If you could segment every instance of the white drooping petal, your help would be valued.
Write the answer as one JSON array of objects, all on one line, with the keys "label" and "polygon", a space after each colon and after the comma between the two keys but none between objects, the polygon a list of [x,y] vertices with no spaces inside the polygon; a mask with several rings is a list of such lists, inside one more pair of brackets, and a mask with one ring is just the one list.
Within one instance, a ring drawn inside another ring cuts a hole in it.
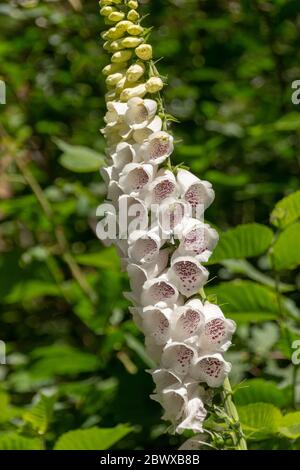
[{"label": "white drooping petal", "polygon": [[158,255],[162,242],[158,234],[157,228],[149,231],[136,231],[131,233],[129,239],[129,244],[128,257],[133,259],[135,262],[144,263],[148,263],[153,262]]},{"label": "white drooping petal", "polygon": [[132,145],[131,145],[126,142],[120,142],[116,147],[115,151],[111,156],[112,162],[113,160],[113,165],[119,170],[121,170],[128,164],[133,162],[135,153]]},{"label": "white drooping petal", "polygon": [[174,425],[181,417],[183,413],[187,403],[187,391],[185,385],[178,384],[165,389],[160,393],[159,393],[150,397],[161,404],[165,411],[162,419],[169,421]]},{"label": "white drooping petal", "polygon": [[129,310],[132,316],[132,318],[137,327],[138,327],[141,331],[143,327],[142,316],[142,308],[134,307],[129,307]]},{"label": "white drooping petal", "polygon": [[123,192],[119,185],[120,184],[116,181],[112,180],[109,184],[107,190],[107,196],[108,200],[112,201],[115,207],[117,204],[119,199],[123,194]]},{"label": "white drooping petal", "polygon": [[188,222],[187,226],[183,228],[183,231],[181,235],[181,239],[178,251],[181,255],[188,255],[195,256],[198,261],[203,262],[207,262],[213,251],[218,241],[219,237],[217,231],[209,226],[208,224],[204,224],[197,220],[191,218]]},{"label": "white drooping petal", "polygon": [[135,129],[132,136],[135,141],[136,142],[140,144],[141,144],[151,136],[151,134],[161,131],[162,127],[162,122],[161,118],[157,115],[147,124],[147,126],[141,129]]},{"label": "white drooping petal", "polygon": [[181,256],[172,259],[171,263],[171,267],[168,272],[168,276],[170,280],[174,282],[180,293],[188,297],[198,293],[199,291],[207,281],[209,273],[199,262],[192,257],[184,256],[186,257]]},{"label": "white drooping petal", "polygon": [[115,166],[110,166],[106,167],[102,167],[100,170],[100,173],[103,179],[106,186],[108,187],[111,181],[117,181],[118,179],[119,173]]},{"label": "white drooping petal", "polygon": [[189,439],[184,442],[179,448],[179,450],[183,450],[187,451],[192,450],[199,450],[205,445],[209,445],[207,446],[212,447],[211,445],[206,443],[206,435],[204,434],[198,434],[200,435],[196,435]]},{"label": "white drooping petal", "polygon": [[177,288],[170,282],[168,280],[166,276],[162,274],[162,276],[146,281],[143,286],[143,290],[141,300],[142,306],[153,305],[158,305],[162,307],[166,307],[174,305],[177,302],[179,295]]},{"label": "white drooping petal", "polygon": [[185,375],[188,373],[192,363],[196,357],[196,351],[190,346],[184,343],[177,342],[173,342],[166,345],[163,351],[162,356],[162,366],[170,369],[176,373],[174,374]]},{"label": "white drooping petal", "polygon": [[163,131],[159,131],[150,135],[150,136],[141,146],[139,150],[138,157],[150,163],[155,164],[160,164],[170,156],[173,151],[174,147],[173,142],[173,137],[168,133]]},{"label": "white drooping petal", "polygon": [[154,362],[157,366],[160,362],[162,353],[164,345],[158,345],[151,337],[147,336],[145,338],[145,346],[146,352],[148,355]]},{"label": "white drooping petal", "polygon": [[218,353],[215,354],[207,355],[198,358],[192,366],[190,372],[192,377],[201,382],[205,382],[208,386],[213,387],[220,387],[223,383],[226,377],[229,373],[231,369],[231,364],[225,361],[222,355]]},{"label": "white drooping petal", "polygon": [[149,99],[144,99],[137,97],[135,97],[130,99],[127,103],[128,108],[124,116],[124,120],[130,128],[134,130],[138,129],[142,129],[148,125],[149,121],[151,121],[155,115],[157,110],[157,105],[156,101]]},{"label": "white drooping petal", "polygon": [[231,339],[236,327],[234,320],[226,319],[221,310],[217,305],[206,302],[204,306],[203,311],[205,319],[205,324],[204,329],[200,338],[199,339],[199,345],[201,350],[209,352],[215,351],[216,352],[224,352],[228,349],[231,344]]},{"label": "white drooping petal", "polygon": [[173,372],[171,370],[165,369],[157,369],[150,371],[152,375],[153,380],[156,386],[156,390],[158,394],[159,393],[162,392],[165,388],[170,387],[181,382],[180,378]]},{"label": "white drooping petal", "polygon": [[150,337],[156,344],[161,345],[165,345],[170,337],[170,319],[172,314],[172,310],[168,308],[162,309],[155,307],[145,307],[142,312],[142,330],[144,331],[145,335]]},{"label": "white drooping petal", "polygon": [[201,310],[190,306],[186,302],[185,306],[180,307],[176,309],[175,314],[176,319],[174,323],[172,323],[172,338],[176,341],[183,341],[189,339],[195,335],[199,335],[204,326],[204,316]]},{"label": "white drooping petal", "polygon": [[104,120],[107,126],[110,127],[114,126],[123,120],[125,114],[127,110],[127,104],[116,101],[110,101],[108,102],[107,103],[107,112],[105,116]]},{"label": "white drooping petal", "polygon": [[204,405],[202,401],[199,397],[194,397],[189,399],[186,405],[184,410],[182,419],[176,428],[176,432],[180,434],[186,430],[191,430],[196,433],[200,433],[203,432],[203,423],[206,417],[207,413],[205,409]]},{"label": "white drooping petal", "polygon": [[177,188],[176,179],[173,173],[169,170],[165,169],[162,169],[157,172],[156,178],[150,183],[149,187],[145,196],[145,201],[148,206],[152,204],[161,204],[165,200],[169,198],[175,198],[177,194]]},{"label": "white drooping petal", "polygon": [[136,264],[129,264],[127,267],[127,271],[129,276],[130,286],[133,293],[137,298],[139,298],[141,294],[143,286],[147,280],[147,272],[143,268]]},{"label": "white drooping petal", "polygon": [[162,232],[165,236],[169,236],[175,234],[180,233],[185,222],[189,211],[187,204],[184,201],[170,197],[163,200],[163,201],[160,205],[154,204],[153,206],[154,212],[156,209],[156,217],[160,228]]},{"label": "white drooping petal", "polygon": [[119,184],[123,191],[128,194],[140,192],[143,189],[152,181],[155,173],[154,167],[150,164],[146,164],[130,163],[124,167],[122,172],[120,175]]},{"label": "white drooping petal", "polygon": [[201,212],[208,208],[213,201],[215,196],[212,187],[211,183],[201,180],[187,170],[179,169],[177,175],[177,180],[179,185],[181,189],[181,193],[184,200],[185,200],[195,209],[200,210],[202,206]]},{"label": "white drooping petal", "polygon": [[131,196],[127,194],[124,194],[119,197],[118,205],[119,215],[119,239],[127,239],[130,233],[135,230],[146,230],[148,223],[148,212],[146,207],[143,201],[137,197]]}]

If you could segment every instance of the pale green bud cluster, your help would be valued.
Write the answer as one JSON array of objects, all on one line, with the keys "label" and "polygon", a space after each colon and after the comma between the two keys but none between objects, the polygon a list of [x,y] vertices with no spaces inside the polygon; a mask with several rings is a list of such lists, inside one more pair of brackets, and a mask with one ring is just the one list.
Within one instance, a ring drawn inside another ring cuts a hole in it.
[{"label": "pale green bud cluster", "polygon": [[111,63],[103,68],[103,73],[106,77],[106,84],[108,88],[107,99],[112,100],[128,101],[131,97],[143,97],[147,94],[154,94],[159,92],[163,88],[164,84],[162,80],[151,66],[153,55],[152,46],[146,42],[145,38],[148,32],[140,23],[140,16],[137,10],[139,5],[138,0],[99,0],[100,13],[104,18],[105,23],[109,26],[108,30],[102,33],[101,36],[104,41],[103,48],[111,54]]}]

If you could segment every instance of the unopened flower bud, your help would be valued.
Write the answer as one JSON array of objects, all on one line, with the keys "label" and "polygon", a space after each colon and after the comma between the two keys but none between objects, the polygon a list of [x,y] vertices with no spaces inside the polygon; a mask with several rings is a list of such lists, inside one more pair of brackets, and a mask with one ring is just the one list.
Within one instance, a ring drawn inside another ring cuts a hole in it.
[{"label": "unopened flower bud", "polygon": [[107,76],[114,73],[118,72],[123,69],[127,65],[124,63],[113,63],[106,66],[102,69],[102,73],[106,76]]},{"label": "unopened flower bud", "polygon": [[140,35],[144,32],[144,28],[141,26],[137,24],[133,24],[129,26],[128,26],[127,30],[128,34],[135,36],[139,36]]},{"label": "unopened flower bud", "polygon": [[115,40],[120,38],[122,37],[124,33],[121,31],[117,30],[117,28],[115,27],[111,27],[106,33],[106,37],[109,39]]},{"label": "unopened flower bud", "polygon": [[131,65],[127,71],[126,75],[128,82],[135,82],[141,78],[143,76],[145,69],[144,65],[136,63],[136,64]]},{"label": "unopened flower bud", "polygon": [[125,46],[123,46],[122,42],[119,38],[119,40],[112,41],[110,44],[110,50],[113,52],[120,51],[118,50],[124,49]]},{"label": "unopened flower bud", "polygon": [[115,52],[112,56],[111,60],[112,60],[113,63],[120,63],[127,62],[132,56],[132,51],[128,50],[123,50],[121,51]]},{"label": "unopened flower bud", "polygon": [[138,7],[138,1],[134,0],[129,0],[127,4],[128,7],[132,9],[137,9]]},{"label": "unopened flower bud", "polygon": [[133,21],[133,22],[137,21],[140,17],[139,13],[136,10],[132,9],[128,12],[127,16],[128,20]]},{"label": "unopened flower bud", "polygon": [[114,12],[110,13],[108,17],[109,21],[116,22],[118,22],[124,19],[125,15],[125,13],[117,11],[112,11]]},{"label": "unopened flower bud", "polygon": [[147,92],[152,93],[156,93],[160,91],[164,86],[164,84],[161,78],[159,77],[152,77],[146,82],[146,86]]},{"label": "unopened flower bud", "polygon": [[117,23],[115,27],[116,27],[117,31],[124,33],[126,32],[129,26],[133,25],[134,24],[130,21],[126,20],[123,20],[118,23]]},{"label": "unopened flower bud", "polygon": [[135,48],[143,42],[143,40],[142,38],[132,37],[127,37],[123,39],[122,40],[122,46],[128,48]]},{"label": "unopened flower bud", "polygon": [[108,17],[113,11],[114,13],[114,8],[110,6],[104,6],[100,9],[100,13],[103,17],[104,16]]},{"label": "unopened flower bud", "polygon": [[105,94],[105,98],[106,102],[112,101],[116,99],[116,94],[114,90],[112,90],[110,91]]},{"label": "unopened flower bud", "polygon": [[102,8],[102,6],[112,5],[113,1],[112,3],[112,0],[100,0],[99,3],[99,4]]},{"label": "unopened flower bud", "polygon": [[144,97],[147,91],[146,88],[145,84],[141,84],[131,88],[127,88],[123,90],[120,96],[121,101],[127,101],[132,98],[137,97]]},{"label": "unopened flower bud", "polygon": [[117,84],[123,77],[123,73],[119,72],[117,72],[115,73],[110,75],[106,78],[106,82],[107,86],[113,86],[117,85]]},{"label": "unopened flower bud", "polygon": [[152,46],[149,44],[140,44],[135,50],[136,55],[141,59],[144,60],[149,60],[151,59],[153,54],[152,50]]}]

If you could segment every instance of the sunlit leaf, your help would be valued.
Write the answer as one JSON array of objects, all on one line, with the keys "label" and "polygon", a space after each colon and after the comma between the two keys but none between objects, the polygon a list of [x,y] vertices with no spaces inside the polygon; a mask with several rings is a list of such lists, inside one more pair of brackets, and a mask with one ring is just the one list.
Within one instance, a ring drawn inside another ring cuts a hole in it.
[{"label": "sunlit leaf", "polygon": [[270,245],[273,237],[273,231],[263,225],[253,223],[255,224],[249,224],[241,225],[233,229],[231,229],[221,235],[220,240],[212,256],[209,261],[209,264],[214,264],[227,259],[238,259],[257,256],[265,252]]},{"label": "sunlit leaf", "polygon": [[126,425],[120,425],[114,428],[96,428],[96,427],[84,430],[80,430],[70,431],[62,435],[55,444],[54,450],[104,450],[109,449],[116,443],[130,432],[131,432],[131,428]]},{"label": "sunlit leaf", "polygon": [[270,218],[272,224],[278,227],[282,227],[283,228],[300,218],[300,190],[287,196],[278,202],[272,212]]}]

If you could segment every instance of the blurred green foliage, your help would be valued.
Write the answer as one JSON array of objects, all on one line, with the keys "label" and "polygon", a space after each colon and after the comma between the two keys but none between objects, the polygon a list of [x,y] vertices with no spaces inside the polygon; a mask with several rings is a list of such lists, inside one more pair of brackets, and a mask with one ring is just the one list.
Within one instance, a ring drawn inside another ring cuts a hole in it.
[{"label": "blurred green foliage", "polygon": [[[113,249],[104,248],[95,237],[96,209],[105,196],[105,188],[96,170],[103,160],[104,142],[98,129],[103,125],[105,85],[100,72],[108,60],[101,48],[100,33],[102,25],[96,0],[16,1],[0,1],[0,78],[7,86],[7,105],[0,105],[0,339],[6,342],[7,365],[0,365],[0,449],[80,448],[86,441],[88,448],[176,448],[183,439],[165,434],[167,426],[160,421],[161,409],[148,397],[154,387],[145,369],[152,365],[143,348],[143,339],[132,322],[122,292],[128,289],[126,276],[120,272],[119,260]],[[221,240],[210,266],[212,280],[207,291],[239,325],[234,346],[227,356],[233,363],[233,384],[249,379],[237,387],[236,398],[245,432],[249,435],[252,448],[300,448],[299,413],[293,412],[300,402],[300,375],[291,363],[292,342],[299,337],[299,235],[300,199],[299,192],[274,208],[276,201],[299,189],[300,121],[299,109],[291,101],[293,80],[300,79],[299,4],[296,0],[253,1],[197,0],[143,0],[146,22],[154,27],[152,38],[161,73],[168,78],[165,98],[168,110],[181,122],[172,128],[178,141],[173,164],[186,163],[199,177],[212,181],[217,199],[208,212],[208,220],[221,231],[243,224],[249,225],[229,230]],[[271,212],[272,230],[267,226]]]}]

